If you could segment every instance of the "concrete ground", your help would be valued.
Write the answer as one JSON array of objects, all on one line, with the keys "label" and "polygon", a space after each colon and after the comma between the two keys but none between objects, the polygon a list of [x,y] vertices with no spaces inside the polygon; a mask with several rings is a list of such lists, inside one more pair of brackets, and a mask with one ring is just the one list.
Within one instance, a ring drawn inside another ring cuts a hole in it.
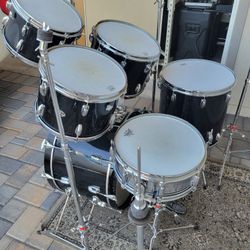
[{"label": "concrete ground", "polygon": [[[34,102],[37,96],[39,81],[39,75],[37,69],[32,68],[21,63],[15,59],[9,57],[0,64],[0,249],[44,249],[55,250],[70,249],[69,247],[47,237],[36,233],[41,221],[59,197],[59,193],[54,191],[41,176],[43,169],[43,153],[39,147],[44,137],[46,139],[47,132],[35,121],[34,106]],[[250,168],[250,153],[238,153],[230,157],[230,163],[240,165],[246,168]],[[130,107],[150,107],[149,97],[151,92],[148,89],[142,96],[127,103]],[[216,161],[220,161],[223,157],[223,148],[226,142],[224,138],[218,146],[222,148],[214,147],[209,150],[209,158]],[[250,136],[250,119],[241,117],[239,121],[239,125],[247,136]],[[235,149],[250,148],[247,139],[243,139],[239,137],[235,140],[233,145]],[[224,123],[227,124],[232,120],[232,116],[228,115]]]}]

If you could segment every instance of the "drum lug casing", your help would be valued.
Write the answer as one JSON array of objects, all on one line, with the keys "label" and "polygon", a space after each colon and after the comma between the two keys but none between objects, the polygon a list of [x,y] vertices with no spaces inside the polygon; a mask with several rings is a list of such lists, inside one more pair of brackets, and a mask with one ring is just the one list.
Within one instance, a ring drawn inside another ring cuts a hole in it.
[{"label": "drum lug casing", "polygon": [[89,40],[92,44],[94,38],[93,31],[92,31],[89,36]]},{"label": "drum lug casing", "polygon": [[144,73],[146,73],[150,72],[151,68],[151,64],[147,64],[144,70]]},{"label": "drum lug casing", "polygon": [[141,87],[142,88],[140,83],[138,84],[137,85],[135,89],[135,92],[138,93],[141,91]]},{"label": "drum lug casing", "polygon": [[39,88],[40,93],[43,97],[44,96],[46,95],[48,90],[48,86],[45,81],[43,81]]},{"label": "drum lug casing", "polygon": [[37,116],[43,116],[45,110],[45,106],[46,105],[42,104],[38,106],[36,113]]},{"label": "drum lug casing", "polygon": [[175,102],[176,100],[176,94],[173,90],[173,92],[171,96],[171,102]]},{"label": "drum lug casing", "polygon": [[5,27],[9,20],[9,16],[5,16],[2,20],[2,25],[1,30]]},{"label": "drum lug casing", "polygon": [[199,180],[199,177],[198,176],[194,176],[191,181],[191,186],[193,187],[192,190],[194,193],[196,191]]},{"label": "drum lug casing", "polygon": [[208,145],[211,145],[213,142],[213,129],[210,129],[212,130],[207,133],[208,141]]},{"label": "drum lug casing", "polygon": [[89,106],[88,103],[86,103],[82,105],[81,112],[82,117],[88,116],[87,115],[89,110]]},{"label": "drum lug casing", "polygon": [[11,19],[15,19],[14,15],[12,10],[9,11],[9,16]]},{"label": "drum lug casing", "polygon": [[20,52],[18,51],[22,50],[23,45],[24,41],[23,39],[20,39],[17,44],[16,47],[17,52]]},{"label": "drum lug casing", "polygon": [[201,109],[205,108],[206,104],[206,100],[205,97],[201,99],[200,105]]},{"label": "drum lug casing", "polygon": [[79,137],[82,133],[82,128],[83,130],[82,124],[78,124],[75,130],[76,138],[77,141]]},{"label": "drum lug casing", "polygon": [[113,105],[109,104],[106,106],[106,111],[108,111],[108,112],[112,110],[113,109]]},{"label": "drum lug casing", "polygon": [[121,62],[121,66],[124,68],[127,64],[126,59],[122,61]]},{"label": "drum lug casing", "polygon": [[231,94],[229,92],[226,97],[226,103],[228,103],[229,102],[231,98]]},{"label": "drum lug casing", "polygon": [[28,23],[26,23],[22,28],[21,33],[22,31],[22,36],[24,37],[27,33],[29,29]]}]

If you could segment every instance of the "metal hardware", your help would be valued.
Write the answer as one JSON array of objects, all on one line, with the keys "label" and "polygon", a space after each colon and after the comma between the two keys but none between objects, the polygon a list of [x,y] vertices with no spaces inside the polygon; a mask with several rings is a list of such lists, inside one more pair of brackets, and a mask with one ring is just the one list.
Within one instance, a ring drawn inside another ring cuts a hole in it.
[{"label": "metal hardware", "polygon": [[92,44],[94,36],[92,32],[89,36],[89,40]]},{"label": "metal hardware", "polygon": [[112,129],[114,125],[116,117],[114,113],[111,117],[110,122],[110,129]]},{"label": "metal hardware", "polygon": [[15,17],[12,11],[9,11],[9,17],[12,19],[16,18]]},{"label": "metal hardware", "polygon": [[6,3],[6,7],[9,11],[10,9],[11,11],[12,5],[11,1],[7,1]]},{"label": "metal hardware", "polygon": [[213,141],[213,129],[210,129],[212,130],[207,133],[208,139],[208,144],[211,145]]},{"label": "metal hardware", "polygon": [[164,81],[163,79],[159,79],[157,83],[158,88],[161,89],[162,85]]},{"label": "metal hardware", "polygon": [[16,46],[16,49],[18,53],[21,49],[22,49],[24,40],[22,39],[20,40],[19,40]]},{"label": "metal hardware", "polygon": [[199,181],[199,177],[198,176],[194,176],[191,181],[191,185],[193,188],[193,193],[197,188],[197,186]]},{"label": "metal hardware", "polygon": [[43,81],[39,88],[40,93],[43,97],[44,96],[47,94],[48,88],[48,84],[47,86],[46,82]]},{"label": "metal hardware", "polygon": [[100,46],[97,48],[97,52],[98,51],[102,52],[102,48]]},{"label": "metal hardware", "polygon": [[200,104],[201,109],[203,109],[206,105],[206,100],[204,96],[203,100],[202,98]]},{"label": "metal hardware", "polygon": [[141,84],[137,84],[136,89],[135,87],[135,92],[138,93],[141,91]]},{"label": "metal hardware", "polygon": [[228,93],[226,97],[226,103],[228,103],[229,102],[231,98],[231,94]]},{"label": "metal hardware", "polygon": [[106,106],[106,111],[108,111],[108,112],[112,110],[113,109],[113,105],[109,104]]},{"label": "metal hardware", "polygon": [[60,115],[62,118],[66,117],[65,111],[64,113],[61,109],[60,111]]},{"label": "metal hardware", "polygon": [[46,178],[52,180],[58,181],[63,184],[68,185],[70,185],[68,177],[62,177],[59,179],[55,178],[50,175],[46,173],[42,173],[41,176],[41,177]]},{"label": "metal hardware", "polygon": [[22,31],[22,36],[24,37],[27,33],[29,29],[28,23],[26,23],[22,28],[21,33]]},{"label": "metal hardware", "polygon": [[78,140],[78,138],[82,133],[82,124],[78,124],[75,130],[75,132],[77,140]]},{"label": "metal hardware", "polygon": [[217,142],[221,137],[221,134],[219,133],[217,133],[216,138]]},{"label": "metal hardware", "polygon": [[94,194],[97,194],[107,198],[116,202],[117,202],[117,199],[115,195],[109,195],[101,193],[100,192],[100,187],[98,186],[88,186],[88,191]]},{"label": "metal hardware", "polygon": [[36,113],[37,116],[43,116],[45,110],[45,106],[46,105],[42,104],[38,106]]},{"label": "metal hardware", "polygon": [[174,91],[171,96],[171,102],[175,102],[176,100],[176,93]]},{"label": "metal hardware", "polygon": [[144,73],[146,73],[150,72],[151,68],[151,64],[147,64],[144,70]]},{"label": "metal hardware", "polygon": [[127,64],[126,60],[124,60],[121,62],[121,66],[124,68]]},{"label": "metal hardware", "polygon": [[88,114],[89,108],[89,107],[88,103],[86,103],[82,105],[81,111],[81,115],[84,117]]},{"label": "metal hardware", "polygon": [[44,150],[46,148],[54,148],[55,146],[50,143],[45,139],[44,139],[41,144],[41,150]]},{"label": "metal hardware", "polygon": [[6,25],[9,20],[9,16],[5,16],[2,20],[2,25],[1,29],[3,29]]}]

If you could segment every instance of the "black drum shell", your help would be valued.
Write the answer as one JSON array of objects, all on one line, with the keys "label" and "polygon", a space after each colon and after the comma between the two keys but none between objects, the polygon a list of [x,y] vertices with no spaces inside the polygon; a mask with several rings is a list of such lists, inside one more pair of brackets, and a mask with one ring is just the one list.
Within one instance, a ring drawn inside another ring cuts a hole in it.
[{"label": "black drum shell", "polygon": [[[217,142],[217,133],[221,134],[222,129],[228,105],[228,98],[227,96],[230,92],[221,95],[209,96],[205,97],[206,103],[202,109],[201,102],[204,97],[194,96],[178,92],[173,90],[173,86],[166,82],[161,79],[160,92],[160,113],[170,114],[181,118],[189,122],[199,130],[203,137],[206,142],[208,142],[208,134],[213,128],[213,136],[212,145]],[[173,94],[175,94],[175,98],[173,98]]]},{"label": "black drum shell", "polygon": [[[102,103],[89,103],[89,110],[86,116],[83,117],[81,113],[82,107],[86,103],[82,101],[79,101],[61,94],[62,93],[57,92],[57,97],[60,110],[66,115],[62,119],[63,124],[65,132],[67,136],[75,138],[76,136],[75,130],[78,125],[82,123],[82,132],[78,139],[84,138],[88,138],[95,137],[102,133],[110,127],[110,121],[113,114],[117,106],[117,101],[114,101]],[[43,114],[39,116],[40,120],[45,126],[58,133],[58,128],[51,95],[49,89],[44,97],[39,90],[36,106],[36,111],[41,104],[45,106]],[[112,108],[107,110],[107,108],[112,106]]]},{"label": "black drum shell", "polygon": [[[124,57],[116,54],[100,43],[95,35],[93,35],[91,39],[92,40],[91,45],[91,47],[100,51],[108,55],[118,62],[118,63],[122,65],[127,76],[128,82],[127,91],[125,95],[126,98],[131,98],[136,96],[140,94],[144,89],[146,85],[146,84],[149,80],[151,70],[155,62],[145,61],[137,61],[130,59],[129,58],[125,59],[126,54],[124,54]],[[136,90],[138,85],[139,83],[141,86],[139,91]],[[123,60],[124,62],[125,60],[126,64],[124,67],[122,64]]]},{"label": "black drum shell", "polygon": [[[39,43],[37,40],[37,28],[32,25],[24,20],[21,15],[20,15],[12,8],[11,12],[13,17],[9,17],[9,19],[4,28],[4,37],[8,45],[18,54],[22,57],[30,61],[34,64],[38,63],[39,59],[39,49],[38,51]],[[70,44],[74,42],[80,36],[78,35],[66,39],[62,36],[58,36],[54,34],[52,43],[49,44],[49,48],[60,44],[61,41],[64,44]],[[17,44],[22,38],[24,41],[22,47],[18,52],[16,48]],[[23,36],[22,29],[27,22],[28,28],[27,32]]]},{"label": "black drum shell", "polygon": [[[81,155],[78,155],[71,151],[70,155],[71,155],[73,167],[75,175],[76,186],[79,194],[84,195],[91,198],[93,196],[97,195],[101,201],[107,202],[107,199],[101,195],[90,193],[88,189],[89,186],[98,186],[100,189],[100,193],[106,194],[106,186],[107,170],[108,168],[106,163],[106,165],[96,162]],[[59,180],[63,177],[68,178],[66,167],[64,160],[64,155],[62,150],[58,148],[54,148],[52,157],[51,158],[52,148],[45,148],[44,161],[44,169],[45,173]],[[109,200],[111,206],[115,208],[123,208],[127,206],[130,199],[130,194],[126,190],[122,189],[119,183],[116,179],[112,168],[108,177],[109,179],[108,191],[110,195],[116,195],[117,203],[111,200]],[[54,188],[63,191],[70,186],[62,183],[56,180],[48,179],[49,184]],[[58,142],[56,146],[59,146]]]}]

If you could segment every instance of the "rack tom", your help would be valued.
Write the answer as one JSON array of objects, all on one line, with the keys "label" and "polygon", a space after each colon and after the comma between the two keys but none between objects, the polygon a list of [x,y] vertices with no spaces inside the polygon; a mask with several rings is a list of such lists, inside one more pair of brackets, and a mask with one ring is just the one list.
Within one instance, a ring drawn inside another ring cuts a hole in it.
[{"label": "rack tom", "polygon": [[[71,139],[78,138],[76,139],[93,140],[99,138],[111,128],[114,121],[114,114],[120,97],[124,95],[126,91],[127,81],[126,75],[122,67],[114,60],[108,56],[91,48],[70,45],[66,46],[55,47],[49,50],[48,55],[58,100],[62,120],[66,136]],[[39,90],[38,97],[35,108],[38,119],[42,125],[56,135],[58,135],[58,128],[55,114],[47,79],[41,63],[40,62],[39,69],[42,78]]]},{"label": "rack tom", "polygon": [[49,46],[51,47],[60,44],[69,44],[73,42],[82,35],[83,24],[81,18],[77,11],[73,7],[72,5],[62,0],[18,0],[10,0],[6,3],[9,9],[9,16],[3,19],[3,34],[6,47],[13,55],[29,65],[37,67],[39,53],[38,49],[39,43],[36,39],[37,37],[37,30],[42,27],[43,23],[49,26],[53,33],[53,42]]},{"label": "rack tom", "polygon": [[225,66],[219,63],[212,61],[200,59],[185,59],[171,62],[161,71],[159,83],[160,91],[160,112],[177,116],[186,120],[196,127],[201,133],[205,140],[211,145],[215,144],[218,140],[220,136],[229,101],[231,96],[231,91],[235,83],[235,77],[233,72]]},{"label": "rack tom", "polygon": [[127,75],[128,81],[128,88],[125,97],[130,98],[137,96],[143,91],[149,78],[149,76],[153,66],[159,58],[160,54],[160,48],[156,40],[149,34],[138,27],[129,23],[115,20],[105,20],[100,22],[95,26],[93,28],[92,34],[90,35],[91,45],[92,47],[109,55],[122,65]]}]

